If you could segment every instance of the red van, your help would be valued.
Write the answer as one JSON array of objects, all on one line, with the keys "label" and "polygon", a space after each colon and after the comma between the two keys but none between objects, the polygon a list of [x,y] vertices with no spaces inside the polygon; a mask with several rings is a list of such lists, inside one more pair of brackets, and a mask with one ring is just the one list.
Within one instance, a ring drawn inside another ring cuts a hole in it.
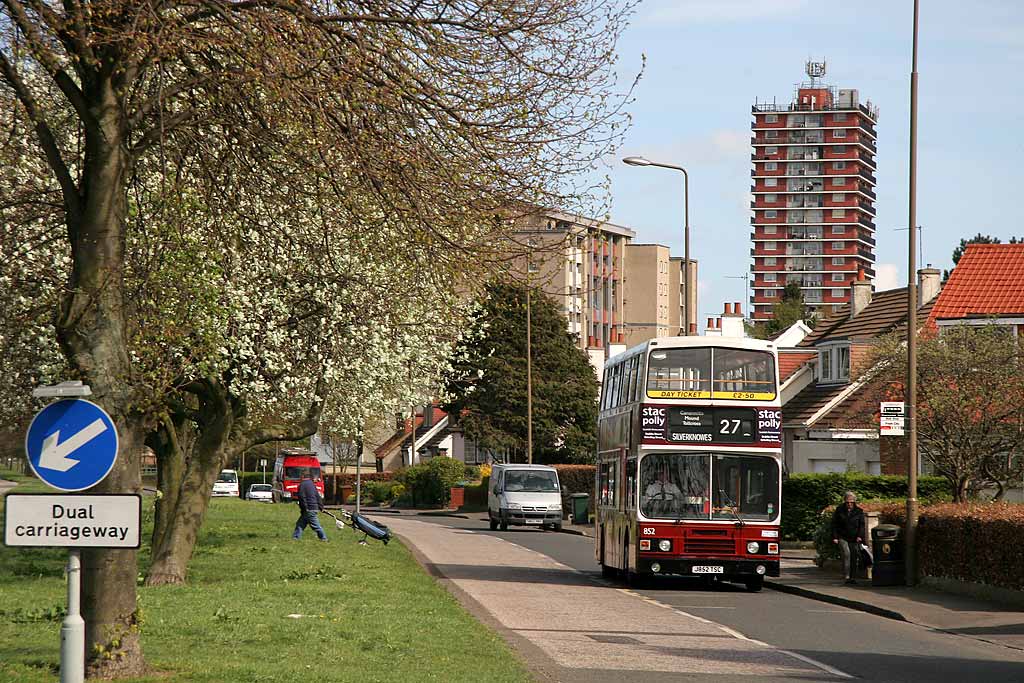
[{"label": "red van", "polygon": [[291,501],[295,494],[303,477],[310,476],[320,494],[324,495],[324,484],[319,460],[312,451],[294,448],[281,450],[275,462],[273,478],[273,502]]}]

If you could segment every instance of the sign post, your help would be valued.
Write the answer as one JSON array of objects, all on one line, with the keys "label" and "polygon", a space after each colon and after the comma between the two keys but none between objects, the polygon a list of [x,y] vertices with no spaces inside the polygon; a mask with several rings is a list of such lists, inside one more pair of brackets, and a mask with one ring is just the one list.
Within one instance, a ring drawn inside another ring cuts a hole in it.
[{"label": "sign post", "polygon": [[266,484],[266,471],[267,459],[259,459],[259,465],[262,469],[263,479],[263,484]]},{"label": "sign post", "polygon": [[[61,628],[60,683],[83,683],[85,668],[85,624],[80,612],[81,596],[81,548],[139,548],[141,532],[141,498],[138,494],[114,495],[12,494],[5,497],[4,543],[9,546],[69,547],[67,570],[67,613]],[[32,396],[60,398],[39,411],[30,424],[24,441],[29,466],[39,479],[52,488],[66,492],[79,492],[95,486],[110,473],[118,454],[118,435],[112,419],[100,406],[78,397],[91,395],[90,387],[79,382],[66,382],[55,386],[37,387]]]}]

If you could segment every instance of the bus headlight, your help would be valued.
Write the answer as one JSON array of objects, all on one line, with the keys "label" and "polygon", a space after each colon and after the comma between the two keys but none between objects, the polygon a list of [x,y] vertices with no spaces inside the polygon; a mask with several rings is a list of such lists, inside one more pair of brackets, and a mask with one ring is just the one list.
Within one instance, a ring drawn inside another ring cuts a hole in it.
[{"label": "bus headlight", "polygon": [[747,543],[746,547],[748,554],[759,554],[760,550],[760,545],[757,541],[752,541]]},{"label": "bus headlight", "polygon": [[658,542],[658,549],[663,552],[669,552],[671,549],[671,541],[667,539],[663,539]]}]

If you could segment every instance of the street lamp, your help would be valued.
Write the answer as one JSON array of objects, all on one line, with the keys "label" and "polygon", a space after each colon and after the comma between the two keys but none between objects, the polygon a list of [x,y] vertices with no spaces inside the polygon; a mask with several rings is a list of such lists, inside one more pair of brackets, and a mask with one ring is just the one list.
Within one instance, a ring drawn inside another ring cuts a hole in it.
[{"label": "street lamp", "polygon": [[691,300],[696,301],[696,293],[691,298],[690,261],[690,233],[688,203],[688,173],[682,166],[653,162],[641,156],[633,156],[622,159],[624,163],[631,166],[646,167],[651,166],[675,170],[682,172],[684,177],[684,281],[686,298],[685,313],[684,336],[691,336],[696,334],[696,326],[694,312],[689,304]]}]

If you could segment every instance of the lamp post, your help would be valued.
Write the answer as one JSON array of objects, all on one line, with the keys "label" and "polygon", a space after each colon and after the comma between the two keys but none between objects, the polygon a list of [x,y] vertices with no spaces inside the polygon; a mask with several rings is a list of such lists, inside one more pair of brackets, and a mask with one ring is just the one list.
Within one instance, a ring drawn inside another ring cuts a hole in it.
[{"label": "lamp post", "polygon": [[[905,401],[906,405],[908,448],[908,491],[906,504],[905,555],[906,584],[916,585],[916,533],[918,521],[918,502],[917,498],[918,464],[916,412],[917,372],[917,321],[916,244],[917,230],[908,228],[907,346],[907,377]],[[910,89],[909,209],[908,227],[917,227],[916,206],[918,73],[918,46],[919,0],[914,0],[913,11],[912,67]]]},{"label": "lamp post", "polygon": [[651,166],[675,170],[682,172],[684,177],[684,272],[683,277],[686,296],[684,336],[691,336],[696,334],[696,326],[694,312],[689,304],[691,300],[696,300],[696,293],[691,298],[690,263],[690,233],[688,205],[688,172],[682,166],[653,162],[641,156],[632,156],[622,159],[627,165],[643,167]]}]

